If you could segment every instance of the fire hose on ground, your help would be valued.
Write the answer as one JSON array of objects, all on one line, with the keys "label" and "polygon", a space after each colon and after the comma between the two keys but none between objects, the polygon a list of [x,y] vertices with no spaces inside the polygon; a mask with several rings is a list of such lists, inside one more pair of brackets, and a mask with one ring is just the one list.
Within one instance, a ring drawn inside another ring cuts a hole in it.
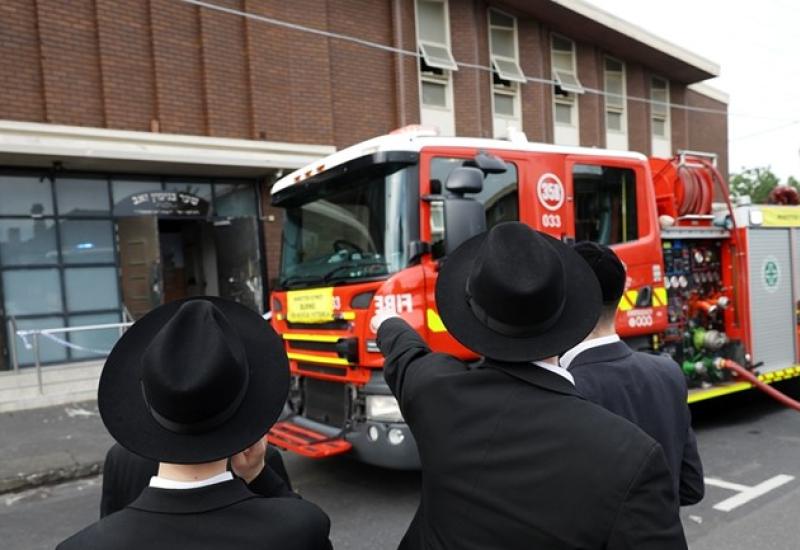
[{"label": "fire hose on ground", "polygon": [[762,381],[755,375],[739,364],[729,359],[721,359],[719,367],[731,370],[741,378],[749,382],[755,387],[769,395],[782,404],[795,410],[800,411],[800,403],[779,391],[772,386]]}]

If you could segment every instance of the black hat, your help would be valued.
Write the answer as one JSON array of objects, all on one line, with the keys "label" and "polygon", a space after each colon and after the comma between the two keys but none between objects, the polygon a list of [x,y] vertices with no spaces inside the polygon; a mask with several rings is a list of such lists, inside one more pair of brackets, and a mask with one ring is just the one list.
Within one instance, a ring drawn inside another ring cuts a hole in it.
[{"label": "black hat", "polygon": [[603,303],[607,305],[614,305],[618,304],[624,292],[626,280],[626,271],[624,265],[614,251],[608,247],[591,241],[582,241],[573,245],[573,249],[588,263],[598,280],[601,288]]},{"label": "black hat", "polygon": [[288,394],[289,365],[282,341],[267,322],[255,312],[233,301],[212,297],[199,297],[169,303],[154,309],[134,324],[115,345],[104,366],[98,390],[98,407],[106,428],[122,446],[139,455],[157,461],[175,463],[204,463],[231,456],[250,446],[267,432],[280,414]]},{"label": "black hat", "polygon": [[601,295],[597,280],[586,263],[567,244],[518,222],[497,224],[491,230],[467,241],[450,254],[440,272],[436,288],[436,301],[442,319],[449,332],[463,345],[480,354],[493,359],[512,362],[532,361],[558,355],[583,340],[594,327],[600,313]]}]

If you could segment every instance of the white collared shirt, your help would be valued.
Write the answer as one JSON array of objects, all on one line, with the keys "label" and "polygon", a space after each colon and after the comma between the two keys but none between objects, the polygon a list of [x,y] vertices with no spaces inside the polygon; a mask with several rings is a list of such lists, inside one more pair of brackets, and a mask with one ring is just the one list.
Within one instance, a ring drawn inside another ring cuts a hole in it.
[{"label": "white collared shirt", "polygon": [[559,361],[560,365],[565,369],[568,369],[576,357],[581,353],[589,349],[621,341],[617,334],[612,335],[604,336],[585,340],[569,350],[562,355]]},{"label": "white collared shirt", "polygon": [[549,363],[538,361],[534,361],[533,364],[558,375],[563,377],[569,381],[573,385],[575,384],[574,380],[573,375],[566,370],[566,368],[562,368],[556,365]]},{"label": "white collared shirt", "polygon": [[210,478],[193,481],[179,481],[157,476],[152,476],[149,485],[151,487],[165,489],[191,489],[203,487],[225,482],[233,479],[233,475],[230,471],[226,471]]}]

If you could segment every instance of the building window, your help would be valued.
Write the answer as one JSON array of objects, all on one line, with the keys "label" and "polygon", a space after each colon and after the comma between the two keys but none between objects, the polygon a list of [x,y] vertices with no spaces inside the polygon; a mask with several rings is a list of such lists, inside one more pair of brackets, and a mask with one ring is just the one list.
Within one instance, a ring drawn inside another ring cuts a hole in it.
[{"label": "building window", "polygon": [[[121,285],[118,269],[120,265],[115,226],[122,218],[115,217],[114,206],[125,202],[134,194],[151,191],[178,191],[192,194],[207,200],[211,208],[211,217],[224,228],[238,220],[222,220],[218,218],[252,218],[257,215],[257,196],[253,180],[179,180],[160,178],[123,178],[115,176],[60,174],[54,176],[37,170],[8,170],[0,173],[0,329],[8,331],[8,322],[13,316],[18,329],[43,329],[119,322],[121,318]],[[71,361],[101,356],[112,347],[119,335],[118,328],[56,335],[68,342],[68,346],[44,338],[40,338],[40,360],[44,363]],[[15,339],[18,362],[23,367],[34,363],[33,351],[11,333],[6,333],[5,343]],[[218,256],[210,254],[205,258],[206,278],[211,279],[210,273],[216,273]],[[0,371],[10,367],[8,352],[0,348]],[[187,224],[201,224],[209,231],[216,227],[210,219],[188,221]],[[185,249],[197,253],[196,262],[200,261],[200,245],[189,242]],[[215,282],[207,293],[220,294]],[[176,223],[173,219],[164,219],[165,224]],[[192,258],[184,257],[186,266]]]},{"label": "building window", "polygon": [[576,164],[572,171],[575,206],[575,237],[577,241],[587,240],[606,245],[611,245],[638,239],[638,227],[636,201],[636,184],[634,171],[628,168],[583,164]]},{"label": "building window", "polygon": [[516,18],[490,8],[489,13],[489,35],[490,53],[493,69],[493,95],[494,137],[499,138],[509,137],[509,128],[521,129],[520,84],[526,81],[525,77],[519,65],[517,26]]},{"label": "building window", "polygon": [[552,77],[555,82],[553,95],[554,99],[554,140],[556,144],[571,145],[579,145],[577,94],[583,94],[584,90],[577,76],[576,49],[573,41],[558,35],[551,35],[551,53]]},{"label": "building window", "polygon": [[606,146],[611,149],[628,149],[627,129],[625,79],[625,67],[622,61],[609,57],[605,57],[604,64],[605,104],[606,138]]},{"label": "building window", "polygon": [[452,54],[450,44],[449,16],[447,0],[417,0],[416,7],[420,84],[421,121],[423,125],[437,127],[441,135],[455,135],[452,82],[452,71],[459,70]]},{"label": "building window", "polygon": [[670,107],[669,84],[668,80],[658,77],[651,77],[650,97],[651,101],[650,107],[651,119],[652,155],[659,157],[671,157]]}]

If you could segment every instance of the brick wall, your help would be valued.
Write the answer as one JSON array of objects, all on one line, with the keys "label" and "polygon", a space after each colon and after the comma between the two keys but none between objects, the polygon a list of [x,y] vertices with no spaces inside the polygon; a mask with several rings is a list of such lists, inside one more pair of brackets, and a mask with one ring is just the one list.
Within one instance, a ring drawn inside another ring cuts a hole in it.
[{"label": "brick wall", "polygon": [[[579,112],[580,146],[605,146],[605,130],[603,113],[604,105],[603,96],[590,93],[585,93],[578,96]],[[603,89],[603,73],[602,54],[592,45],[579,42],[576,44],[577,54],[577,68],[579,77],[583,86],[594,89]]]},{"label": "brick wall", "polygon": [[0,118],[37,122],[43,122],[47,120],[45,104],[39,35],[35,3],[20,0],[15,2],[0,2],[0,84]]},{"label": "brick wall", "polygon": [[[723,177],[728,178],[729,163],[727,142],[728,132],[727,116],[716,113],[705,113],[694,111],[688,113],[688,146],[691,150],[716,153],[718,157],[718,168]],[[707,109],[727,111],[727,105],[687,88],[686,93],[686,99],[689,106]]]},{"label": "brick wall", "polygon": [[[528,83],[522,86],[521,93],[523,128],[529,140],[543,142],[552,142],[552,86],[538,83]],[[518,18],[518,34],[521,69],[525,75],[535,78],[548,78],[551,71],[549,52],[549,36],[539,23],[530,18]]]},{"label": "brick wall", "polygon": [[[2,40],[0,44],[0,117],[7,119],[186,134],[325,144],[341,147],[420,120],[417,59],[168,0],[147,0],[125,3],[109,0],[5,0],[0,7]],[[293,0],[218,0],[219,5],[414,51],[416,47],[414,0]],[[453,74],[457,134],[473,136],[492,135],[491,73],[463,68]],[[487,9],[496,3],[483,0],[450,0],[451,43],[457,61],[489,66]],[[527,76],[550,78],[550,30],[533,16],[497,3],[498,7],[517,17],[521,67]],[[531,140],[552,142],[552,86],[527,82],[521,90],[523,128]],[[695,113],[672,109],[672,148],[677,149],[696,143],[721,151],[726,147],[723,126]],[[580,143],[586,146],[604,146],[605,136],[602,96],[588,93],[579,97]],[[578,74],[585,87],[602,88],[603,50],[572,35],[577,42]],[[647,103],[628,101],[629,148],[648,154],[651,146]],[[628,95],[647,97],[650,69],[626,62]],[[710,100],[686,93],[684,84],[671,82],[671,97],[674,102]]]},{"label": "brick wall", "polygon": [[[649,104],[639,101],[627,100],[629,149],[649,155],[651,151]],[[645,71],[640,65],[632,63],[626,63],[626,84],[628,96],[649,98],[649,88]]]},{"label": "brick wall", "polygon": [[[168,0],[138,0],[130,3],[113,0],[2,0],[0,10],[0,119],[171,133],[345,146],[419,120],[418,61],[413,58]],[[262,16],[352,36],[405,50],[416,51],[415,0],[215,0],[218,4]],[[517,17],[520,63],[526,76],[550,79],[550,29],[518,3],[516,8],[488,0],[449,0],[451,39],[456,60],[489,67],[488,8],[493,5]],[[453,77],[457,134],[490,137],[492,133],[491,73],[462,67]],[[725,117],[673,109],[671,118],[673,147],[718,152],[723,171],[727,173],[727,125]],[[553,142],[552,85],[527,82],[521,88],[522,126],[531,141]],[[602,96],[586,93],[579,98],[581,145],[604,146],[605,136]],[[603,88],[603,50],[581,40],[580,29],[575,29],[579,78],[586,87]],[[630,149],[650,154],[649,105],[629,100],[627,111]],[[277,221],[264,221],[270,277],[277,273],[281,213],[268,207],[269,195],[265,185],[262,210]],[[626,62],[627,95],[648,97],[650,68]],[[671,82],[671,99],[697,106],[724,109],[725,105]]]}]

